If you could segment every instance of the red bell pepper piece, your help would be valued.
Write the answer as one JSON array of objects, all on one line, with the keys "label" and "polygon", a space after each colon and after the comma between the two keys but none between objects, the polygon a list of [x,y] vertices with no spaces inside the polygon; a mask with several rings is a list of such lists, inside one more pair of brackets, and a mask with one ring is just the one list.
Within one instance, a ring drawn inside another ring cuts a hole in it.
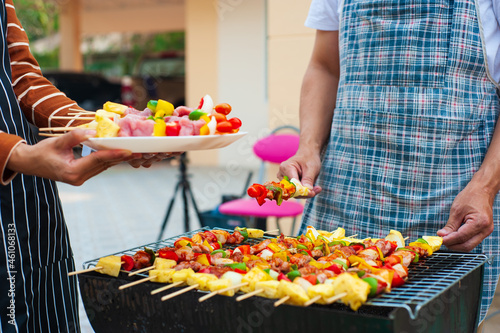
[{"label": "red bell pepper piece", "polygon": [[122,255],[121,258],[122,264],[122,268],[126,271],[131,271],[134,267],[134,261],[132,257],[128,255]]},{"label": "red bell pepper piece", "polygon": [[[207,230],[208,231],[204,231],[203,234],[202,238],[206,240],[210,243],[217,243],[218,240],[216,236],[211,232]],[[212,244],[211,245],[212,247]]]},{"label": "red bell pepper piece", "polygon": [[335,273],[336,274],[341,274],[342,272],[342,270],[339,265],[335,263],[325,269],[328,270],[329,270]]},{"label": "red bell pepper piece", "polygon": [[301,277],[305,279],[308,281],[313,285],[317,284],[317,276],[313,274],[309,275],[303,276]]},{"label": "red bell pepper piece", "polygon": [[277,278],[278,281],[284,280],[290,282],[292,282],[285,274],[281,273],[280,272]]},{"label": "red bell pepper piece", "polygon": [[158,255],[160,258],[174,260],[178,263],[179,262],[179,258],[175,252],[176,251],[169,250],[165,250],[161,249],[158,251]]},{"label": "red bell pepper piece", "polygon": [[242,245],[238,247],[235,249],[239,249],[243,255],[251,254],[250,253],[251,248],[250,245]]},{"label": "red bell pepper piece", "polygon": [[166,136],[179,136],[180,131],[181,127],[179,123],[175,121],[171,122],[166,123],[166,128],[165,132]]},{"label": "red bell pepper piece", "polygon": [[267,198],[267,193],[268,191],[266,187],[260,184],[253,184],[247,189],[247,193],[250,197],[255,198],[256,198],[259,205],[262,206],[265,202],[266,196]]},{"label": "red bell pepper piece", "polygon": [[386,268],[394,271],[393,279],[392,280],[391,287],[397,287],[401,286],[405,284],[405,280],[402,278],[400,276],[397,271],[393,269],[393,267],[389,264],[384,265],[385,269]]},{"label": "red bell pepper piece", "polygon": [[246,274],[247,272],[247,271],[239,269],[240,268],[236,268],[235,267],[234,272],[241,274]]},{"label": "red bell pepper piece", "polygon": [[356,253],[366,248],[363,245],[359,244],[355,244],[350,246],[356,251]]}]

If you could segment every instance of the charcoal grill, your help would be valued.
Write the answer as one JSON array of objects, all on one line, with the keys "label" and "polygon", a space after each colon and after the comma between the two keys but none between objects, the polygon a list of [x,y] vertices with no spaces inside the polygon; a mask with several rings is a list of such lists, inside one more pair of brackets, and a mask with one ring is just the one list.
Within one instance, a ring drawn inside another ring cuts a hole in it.
[{"label": "charcoal grill", "polygon": [[[197,300],[206,293],[194,290],[164,302],[159,299],[166,293],[152,296],[150,291],[158,288],[158,284],[148,282],[120,291],[119,286],[144,276],[132,277],[122,274],[116,278],[92,272],[79,275],[80,288],[85,309],[95,332],[196,332],[200,330],[207,332],[336,332],[438,332],[475,332],[478,320],[483,270],[488,258],[482,254],[456,253],[440,251],[410,267],[409,279],[405,285],[370,300],[356,312],[339,303],[326,306],[314,304],[308,308],[289,305],[273,306],[274,300],[256,297],[236,303],[235,297],[216,296],[202,303]],[[182,236],[191,237],[196,233],[211,228],[203,228],[188,233],[117,253],[115,255],[132,254],[146,247],[156,250],[166,246],[173,246],[174,241]],[[98,258],[84,263],[84,269],[97,265]],[[247,244],[259,243],[262,239],[248,239]],[[173,292],[183,288],[173,288],[168,292]]]}]

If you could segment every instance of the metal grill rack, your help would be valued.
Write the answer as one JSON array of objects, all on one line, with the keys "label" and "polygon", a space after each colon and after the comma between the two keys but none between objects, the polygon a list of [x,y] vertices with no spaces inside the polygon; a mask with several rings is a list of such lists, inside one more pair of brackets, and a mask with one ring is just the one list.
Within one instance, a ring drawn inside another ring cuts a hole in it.
[{"label": "metal grill rack", "polygon": [[[473,271],[488,261],[488,257],[482,254],[443,252],[436,252],[430,257],[422,260],[415,264],[410,265],[409,272],[409,279],[403,286],[392,289],[390,293],[385,293],[378,296],[367,301],[363,307],[371,306],[385,308],[402,308],[407,310],[411,319],[417,318],[419,311],[440,296],[458,282],[462,280]],[[232,232],[233,230],[206,227],[185,233],[180,235],[115,253],[112,255],[132,255],[146,247],[156,251],[157,250],[164,247],[173,247],[176,240],[181,237],[188,237],[190,238],[199,232],[216,229]],[[83,263],[84,268],[94,267],[97,263],[99,259],[98,258]],[[245,244],[253,245],[262,241],[262,237],[258,239],[248,239]],[[234,248],[242,244],[226,244],[225,248]],[[269,238],[275,238],[275,236],[264,236],[264,239]],[[146,277],[149,275],[140,274],[136,274]],[[334,304],[329,307],[334,307]]]}]

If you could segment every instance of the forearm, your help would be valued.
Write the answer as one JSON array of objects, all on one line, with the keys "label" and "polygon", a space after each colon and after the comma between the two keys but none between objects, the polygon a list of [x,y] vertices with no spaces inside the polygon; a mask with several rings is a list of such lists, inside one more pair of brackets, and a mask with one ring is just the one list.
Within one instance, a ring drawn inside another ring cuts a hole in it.
[{"label": "forearm", "polygon": [[312,57],[304,78],[301,92],[300,111],[300,124],[301,130],[300,149],[306,149],[312,152],[319,154],[329,137],[332,119],[335,107],[340,72],[338,46],[338,32],[334,31],[332,32],[318,31]]},{"label": "forearm", "polygon": [[304,78],[301,94],[300,111],[300,124],[301,130],[300,141],[301,149],[309,149],[319,153],[327,141],[329,137],[332,119],[334,111],[338,84],[338,78],[325,71],[321,68],[317,66],[310,66],[307,71]]},{"label": "forearm", "polygon": [[500,189],[500,125],[497,124],[486,155],[481,166],[472,179],[471,183],[475,184],[484,191],[488,193],[492,200],[493,200]]}]

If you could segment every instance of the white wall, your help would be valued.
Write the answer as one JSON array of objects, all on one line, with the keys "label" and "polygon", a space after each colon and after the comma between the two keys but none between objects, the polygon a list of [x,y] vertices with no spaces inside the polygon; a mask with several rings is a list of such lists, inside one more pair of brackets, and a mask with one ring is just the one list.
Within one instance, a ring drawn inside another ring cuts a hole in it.
[{"label": "white wall", "polygon": [[262,137],[268,130],[267,75],[267,57],[266,0],[218,0],[218,62],[219,72],[218,101],[230,103],[234,109],[231,114],[241,119],[243,124],[242,131],[248,132],[248,135],[230,146],[219,151],[219,165],[227,167],[229,173],[235,173],[234,169],[239,166],[258,168],[259,162],[252,152],[252,146],[258,137]]}]

